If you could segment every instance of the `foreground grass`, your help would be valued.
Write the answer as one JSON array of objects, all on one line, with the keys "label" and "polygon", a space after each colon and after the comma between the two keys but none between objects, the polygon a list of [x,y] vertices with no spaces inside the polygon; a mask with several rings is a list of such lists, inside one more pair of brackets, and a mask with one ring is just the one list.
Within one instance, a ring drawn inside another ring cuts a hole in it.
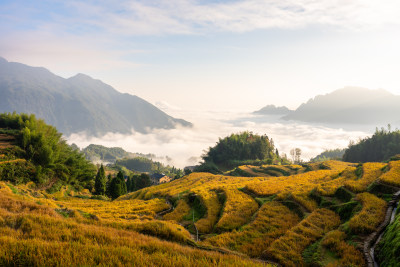
[{"label": "foreground grass", "polygon": [[[196,249],[183,245],[187,240],[183,234],[181,239],[175,240],[181,243],[164,241],[154,237],[140,234],[141,229],[133,223],[118,222],[112,223],[82,216],[80,212],[74,211],[68,211],[68,218],[57,212],[52,208],[46,205],[39,205],[21,196],[13,194],[7,186],[0,189],[0,266],[136,266],[266,266],[265,264],[241,257]],[[141,225],[149,225],[149,229],[158,227],[155,222],[150,222]],[[165,238],[173,238],[176,234],[171,232],[171,236],[165,236]]]},{"label": "foreground grass", "polygon": [[[271,259],[285,266],[303,266],[309,264],[317,266],[359,266],[364,264],[358,245],[367,234],[375,231],[385,214],[386,202],[380,196],[388,197],[391,191],[387,184],[396,185],[400,180],[397,162],[354,164],[335,161],[329,161],[302,166],[261,166],[256,170],[282,176],[238,177],[205,173],[194,173],[169,183],[143,189],[121,197],[113,202],[105,199],[93,199],[89,191],[75,193],[66,187],[53,194],[31,190],[29,185],[10,186],[0,183],[0,265],[57,265],[55,258],[60,257],[60,265],[77,258],[76,265],[191,266],[256,266],[264,263],[239,256],[243,253],[251,257]],[[200,242],[195,243],[192,235],[199,231]],[[228,255],[203,250],[226,251]],[[89,253],[89,258],[82,257],[82,253]]]}]

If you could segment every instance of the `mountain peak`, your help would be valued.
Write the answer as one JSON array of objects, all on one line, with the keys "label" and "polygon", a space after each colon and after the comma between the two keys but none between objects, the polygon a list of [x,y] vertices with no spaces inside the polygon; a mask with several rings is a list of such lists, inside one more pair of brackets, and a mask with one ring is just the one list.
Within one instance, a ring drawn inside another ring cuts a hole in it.
[{"label": "mountain peak", "polygon": [[264,107],[257,111],[254,111],[253,114],[266,115],[285,115],[290,113],[292,111],[285,106],[278,106],[272,105],[268,105]]},{"label": "mountain peak", "polygon": [[32,67],[19,63],[3,63],[1,59],[0,80],[0,112],[10,112],[14,111],[28,113],[33,113],[53,125],[65,134],[84,132],[91,135],[100,136],[109,132],[131,133],[132,129],[138,132],[145,133],[153,129],[173,129],[178,124],[190,127],[190,123],[170,116],[146,101],[136,96],[121,93],[101,81],[84,74],[80,73],[68,79],[60,77],[41,67]]},{"label": "mountain peak", "polygon": [[285,116],[284,119],[310,122],[333,123],[360,124],[379,124],[383,122],[388,123],[398,123],[397,115],[400,110],[400,96],[395,95],[383,89],[370,89],[359,87],[345,87],[324,95],[319,95],[309,100],[301,105],[293,112]]},{"label": "mountain peak", "polygon": [[72,79],[87,80],[94,80],[93,78],[85,74],[81,73],[77,73],[76,75],[69,78],[67,79]]},{"label": "mountain peak", "polygon": [[4,58],[0,56],[0,63],[8,63],[8,61]]}]

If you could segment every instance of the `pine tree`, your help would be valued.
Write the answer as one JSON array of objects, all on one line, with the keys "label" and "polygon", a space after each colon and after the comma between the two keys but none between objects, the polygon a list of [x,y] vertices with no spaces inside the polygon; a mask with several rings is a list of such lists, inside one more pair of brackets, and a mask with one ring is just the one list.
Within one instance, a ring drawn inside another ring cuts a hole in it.
[{"label": "pine tree", "polygon": [[138,178],[136,182],[136,189],[141,189],[147,187],[151,185],[151,180],[149,175],[144,173],[142,173]]},{"label": "pine tree", "polygon": [[106,195],[109,197],[111,197],[111,184],[112,178],[111,174],[109,174],[106,179]]},{"label": "pine tree", "polygon": [[127,187],[125,182],[123,173],[120,171],[119,171],[116,178],[112,179],[111,183],[110,184],[110,195],[112,199],[115,199],[122,195],[126,194],[127,192]]},{"label": "pine tree", "polygon": [[105,195],[106,191],[106,178],[104,168],[102,164],[98,171],[95,180],[95,194],[98,195]]},{"label": "pine tree", "polygon": [[134,175],[133,174],[130,178],[131,181],[129,191],[130,189],[130,192],[136,191],[136,180]]},{"label": "pine tree", "polygon": [[127,188],[127,192],[132,192],[131,189],[131,177],[128,177],[127,180],[126,184]]}]

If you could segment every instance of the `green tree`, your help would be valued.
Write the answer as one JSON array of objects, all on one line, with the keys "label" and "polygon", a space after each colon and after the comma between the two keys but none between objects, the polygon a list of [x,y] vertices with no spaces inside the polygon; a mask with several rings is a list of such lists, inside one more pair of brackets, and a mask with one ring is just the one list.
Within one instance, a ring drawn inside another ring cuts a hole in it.
[{"label": "green tree", "polygon": [[113,179],[111,174],[109,174],[106,178],[106,195],[109,197],[111,197],[111,183],[112,179]]},{"label": "green tree", "polygon": [[95,194],[100,195],[105,195],[106,191],[106,182],[107,182],[103,165],[101,163],[101,165],[97,173],[95,180]]},{"label": "green tree", "polygon": [[113,178],[110,184],[110,197],[113,199],[115,199],[122,195],[126,194],[127,193],[127,189],[123,174],[120,170],[114,180]]},{"label": "green tree", "polygon": [[13,113],[4,113],[0,114],[0,126],[10,134],[15,136],[16,142],[18,149],[18,157],[25,158],[31,165],[31,180],[39,185],[52,183],[56,189],[63,185],[70,184],[79,190],[85,188],[91,190],[94,185],[94,178],[96,171],[95,166],[85,159],[83,155],[78,151],[71,148],[62,137],[62,134],[57,131],[57,129],[32,115],[23,114]]},{"label": "green tree", "polygon": [[136,179],[136,190],[138,190],[152,185],[151,180],[149,175],[145,173],[141,173],[143,174],[138,175]]},{"label": "green tree", "polygon": [[[246,131],[236,134],[232,134],[222,139],[220,138],[216,145],[214,147],[210,147],[208,151],[202,156],[204,162],[200,169],[207,170],[210,166],[212,170],[217,172],[219,167],[228,168],[244,164],[253,164],[261,161],[268,164],[283,162],[277,153],[272,139],[265,135],[259,135]],[[215,171],[213,167],[218,167]]]}]

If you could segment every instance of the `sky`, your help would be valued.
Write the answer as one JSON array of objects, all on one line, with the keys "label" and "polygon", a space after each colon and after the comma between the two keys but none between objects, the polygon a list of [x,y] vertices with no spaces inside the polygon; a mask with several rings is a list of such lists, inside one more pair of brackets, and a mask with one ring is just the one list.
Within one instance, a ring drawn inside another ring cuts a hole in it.
[{"label": "sky", "polygon": [[359,86],[373,89],[382,88],[400,95],[400,80],[397,73],[400,68],[400,2],[396,0],[242,0],[212,1],[180,0],[114,1],[74,1],[35,1],[1,0],[0,8],[0,55],[8,60],[35,66],[42,66],[65,78],[81,72],[109,84],[119,91],[137,95],[152,103],[178,110],[219,110],[250,111],[257,110],[268,104],[283,105],[294,108],[315,95],[327,93],[346,86]]}]

